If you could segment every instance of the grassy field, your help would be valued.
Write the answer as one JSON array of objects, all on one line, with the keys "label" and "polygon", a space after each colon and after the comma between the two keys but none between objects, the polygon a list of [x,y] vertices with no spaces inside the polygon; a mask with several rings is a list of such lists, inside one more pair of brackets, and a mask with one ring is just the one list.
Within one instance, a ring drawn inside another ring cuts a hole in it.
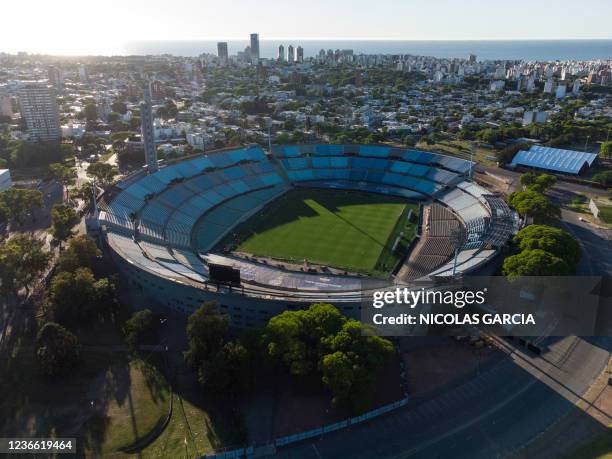
[{"label": "grassy field", "polygon": [[473,150],[473,158],[475,162],[487,166],[496,166],[496,161],[488,158],[495,156],[495,150],[481,147],[475,142],[464,140],[443,140],[433,145],[428,145],[423,141],[416,146],[421,149],[432,151],[469,160],[471,157],[471,150]]},{"label": "grassy field", "polygon": [[612,206],[608,206],[600,205],[598,206],[599,210],[599,219],[605,223],[610,224],[612,224]]},{"label": "grassy field", "polygon": [[[260,213],[238,227],[229,240],[239,242],[236,250],[260,256],[268,256],[300,263],[305,259],[314,263],[368,273],[383,273],[391,271],[414,236],[416,225],[408,221],[408,215],[411,208],[416,222],[419,206],[398,198],[367,193],[304,189],[299,189],[290,192],[275,201]],[[395,253],[390,250],[401,231],[404,236]],[[220,244],[227,245],[227,239]]]},{"label": "grassy field", "polygon": [[111,397],[103,412],[93,416],[86,425],[86,435],[91,438],[105,439],[93,448],[85,451],[90,454],[109,455],[116,452],[142,438],[163,422],[168,412],[171,394],[170,388],[163,376],[153,367],[138,360],[130,361],[128,371],[123,374],[123,382],[115,379],[118,386],[125,385],[124,389],[118,392],[119,396]]}]

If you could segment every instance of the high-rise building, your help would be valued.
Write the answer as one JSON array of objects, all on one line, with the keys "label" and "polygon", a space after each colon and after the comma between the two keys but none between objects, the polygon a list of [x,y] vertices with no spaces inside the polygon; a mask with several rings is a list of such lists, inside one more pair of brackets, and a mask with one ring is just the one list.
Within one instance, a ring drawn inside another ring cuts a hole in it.
[{"label": "high-rise building", "polygon": [[151,93],[152,100],[156,100],[157,101],[162,100],[166,97],[165,89],[162,83],[158,80],[155,80],[150,83]]},{"label": "high-rise building", "polygon": [[25,119],[30,141],[56,141],[60,140],[61,134],[59,119],[59,111],[55,93],[46,83],[37,82],[33,82],[25,85],[19,92],[19,96],[21,111],[21,116]]},{"label": "high-rise building", "polygon": [[554,82],[552,78],[549,78],[545,83],[543,91],[545,93],[552,93],[554,88]]},{"label": "high-rise building", "polygon": [[50,66],[48,69],[48,75],[49,83],[58,91],[62,91],[64,83],[64,76],[62,70],[54,66]]},{"label": "high-rise building", "polygon": [[469,53],[468,61],[470,64],[474,64],[476,62],[477,58],[478,57],[474,54]]},{"label": "high-rise building", "polygon": [[293,63],[295,59],[295,54],[293,45],[289,45],[288,47],[287,60],[289,63]]},{"label": "high-rise building", "polygon": [[4,93],[1,89],[0,91],[0,117],[11,117],[13,112],[12,109],[12,104],[11,99],[8,93]]},{"label": "high-rise building", "polygon": [[556,89],[555,93],[555,97],[558,99],[564,98],[566,96],[567,86],[564,84],[559,84]]},{"label": "high-rise building", "polygon": [[286,60],[285,53],[285,49],[283,44],[279,45],[278,50],[277,60],[280,62],[284,62]]},{"label": "high-rise building", "polygon": [[227,42],[218,42],[217,45],[218,56],[222,64],[223,63],[224,64],[228,62],[228,46]]},{"label": "high-rise building", "polygon": [[260,57],[259,36],[257,33],[254,33],[250,35],[250,45],[251,59],[254,63],[258,62]]},{"label": "high-rise building", "polygon": [[149,173],[156,171],[158,169],[157,156],[155,144],[151,97],[151,89],[148,81],[144,86],[144,100],[140,105],[141,126],[141,130],[144,148],[146,165]]},{"label": "high-rise building", "polygon": [[302,63],[304,60],[304,51],[302,47],[300,46],[298,46],[296,52],[296,59],[298,63]]},{"label": "high-rise building", "polygon": [[89,79],[89,77],[87,69],[84,65],[80,65],[78,69],[79,77],[79,81],[82,83],[88,83]]}]

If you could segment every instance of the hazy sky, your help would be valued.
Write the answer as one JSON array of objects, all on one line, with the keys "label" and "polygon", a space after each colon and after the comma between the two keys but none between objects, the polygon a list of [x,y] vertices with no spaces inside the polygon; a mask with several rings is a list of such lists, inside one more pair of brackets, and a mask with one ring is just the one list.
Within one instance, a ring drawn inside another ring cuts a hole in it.
[{"label": "hazy sky", "polygon": [[0,51],[15,51],[19,50],[58,53],[103,53],[119,48],[124,41],[148,39],[185,39],[246,38],[250,32],[259,32],[261,38],[315,38],[413,39],[428,40],[445,39],[612,38],[612,0],[593,0],[580,2],[575,0],[369,0],[145,0],[98,1],[84,0],[6,0],[0,8],[3,18],[0,30]]}]

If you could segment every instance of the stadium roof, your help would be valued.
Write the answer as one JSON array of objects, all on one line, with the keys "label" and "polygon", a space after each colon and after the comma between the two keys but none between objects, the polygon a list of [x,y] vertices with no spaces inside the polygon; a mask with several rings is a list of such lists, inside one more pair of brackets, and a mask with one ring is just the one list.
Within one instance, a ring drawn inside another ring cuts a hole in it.
[{"label": "stadium roof", "polygon": [[522,166],[533,167],[558,172],[574,174],[578,174],[585,165],[591,166],[597,156],[597,154],[539,146],[532,146],[528,151],[520,150],[514,157],[511,164],[513,166]]}]

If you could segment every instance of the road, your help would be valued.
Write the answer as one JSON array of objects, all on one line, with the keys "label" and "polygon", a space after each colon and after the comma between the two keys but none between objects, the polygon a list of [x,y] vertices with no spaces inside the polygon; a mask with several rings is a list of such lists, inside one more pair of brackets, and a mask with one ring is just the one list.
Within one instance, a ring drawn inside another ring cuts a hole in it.
[{"label": "road", "polygon": [[505,457],[520,449],[574,408],[574,404],[606,366],[610,354],[605,346],[598,346],[576,337],[568,337],[555,341],[550,339],[548,351],[541,357],[530,356],[518,349],[508,348],[508,357],[470,381],[455,387],[433,399],[408,404],[404,409],[364,424],[311,441],[280,449],[275,457],[296,459],[301,458],[363,458],[428,458],[435,457],[478,458]]},{"label": "road", "polygon": [[[561,192],[565,192],[569,191],[573,193],[590,194],[601,196],[608,196],[607,190],[562,180],[558,180],[553,189]],[[475,170],[499,177],[507,181],[512,182],[517,185],[520,184],[520,176],[525,172],[519,172],[501,168],[478,165]]]}]

